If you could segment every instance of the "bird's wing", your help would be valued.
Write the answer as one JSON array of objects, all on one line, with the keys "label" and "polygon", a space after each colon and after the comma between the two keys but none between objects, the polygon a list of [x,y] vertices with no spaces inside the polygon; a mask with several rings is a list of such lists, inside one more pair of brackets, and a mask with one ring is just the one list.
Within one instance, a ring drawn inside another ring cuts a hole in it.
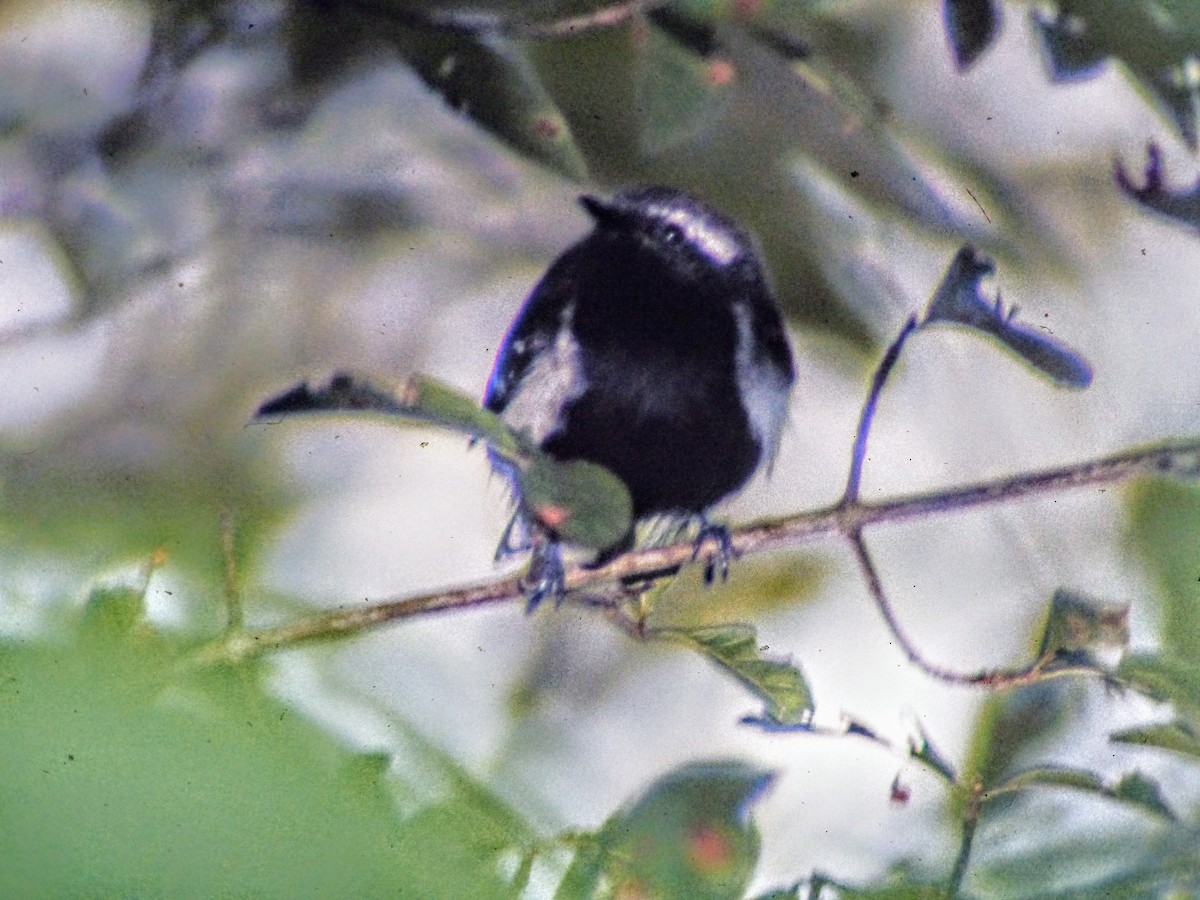
[{"label": "bird's wing", "polygon": [[540,360],[545,360],[547,352],[553,350],[565,325],[569,327],[569,313],[572,307],[572,282],[562,275],[561,259],[543,278],[533,290],[506,335],[499,351],[485,392],[484,406],[494,412],[503,413],[520,391],[521,386]]}]

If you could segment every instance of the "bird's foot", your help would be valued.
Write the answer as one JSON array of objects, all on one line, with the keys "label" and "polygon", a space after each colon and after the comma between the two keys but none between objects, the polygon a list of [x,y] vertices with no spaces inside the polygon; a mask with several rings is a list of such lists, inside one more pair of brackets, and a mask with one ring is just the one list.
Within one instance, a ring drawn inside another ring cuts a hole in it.
[{"label": "bird's foot", "polygon": [[566,596],[566,575],[559,542],[553,539],[535,540],[528,570],[521,584],[527,597],[526,614],[532,613],[545,599],[553,599],[557,608]]},{"label": "bird's foot", "polygon": [[737,555],[734,549],[730,532],[726,525],[710,523],[706,518],[701,518],[700,528],[694,543],[692,558],[693,562],[699,558],[706,543],[712,542],[716,544],[715,552],[709,552],[705,559],[704,581],[706,585],[713,585],[718,573],[723,582],[728,580],[729,568],[730,563]]}]

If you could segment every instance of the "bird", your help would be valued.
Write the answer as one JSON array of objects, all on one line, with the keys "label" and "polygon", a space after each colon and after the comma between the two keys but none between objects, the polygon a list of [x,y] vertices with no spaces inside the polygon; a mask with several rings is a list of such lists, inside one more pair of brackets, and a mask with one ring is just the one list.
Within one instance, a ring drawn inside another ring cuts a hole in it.
[{"label": "bird", "polygon": [[[708,203],[679,190],[661,186],[635,186],[606,197],[583,195],[578,200],[592,220],[592,231],[557,257],[529,294],[498,349],[482,404],[538,449],[558,461],[583,460],[602,465],[620,478],[629,491],[633,524],[660,517],[668,521],[702,523],[696,550],[706,538],[718,539],[724,572],[731,554],[728,530],[708,522],[708,510],[741,490],[760,468],[769,467],[777,451],[796,374],[784,322],[753,238],[733,220]],[[493,466],[511,481],[519,506],[496,555],[531,549],[529,609],[551,593],[562,599],[564,574],[557,537],[545,523],[533,523],[521,507],[517,474],[493,455]],[[634,525],[615,546],[600,549],[601,562],[634,545]]]}]

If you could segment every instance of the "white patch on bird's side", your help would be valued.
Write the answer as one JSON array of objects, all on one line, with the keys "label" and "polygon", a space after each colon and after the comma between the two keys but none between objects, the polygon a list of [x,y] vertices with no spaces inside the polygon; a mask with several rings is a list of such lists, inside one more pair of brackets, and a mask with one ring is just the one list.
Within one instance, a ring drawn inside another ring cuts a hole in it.
[{"label": "white patch on bird's side", "polygon": [[562,409],[583,393],[586,387],[583,381],[579,347],[571,326],[574,308],[572,304],[564,310],[554,341],[537,355],[515,388],[511,399],[502,412],[502,420],[515,431],[525,431],[535,443],[540,444],[562,426]]},{"label": "white patch on bird's side", "polygon": [[763,462],[769,468],[777,452],[784,422],[786,418],[790,387],[787,375],[767,360],[754,352],[756,343],[752,321],[752,313],[743,302],[735,302],[732,307],[738,332],[735,358],[735,372],[742,404],[752,432],[762,448]]}]

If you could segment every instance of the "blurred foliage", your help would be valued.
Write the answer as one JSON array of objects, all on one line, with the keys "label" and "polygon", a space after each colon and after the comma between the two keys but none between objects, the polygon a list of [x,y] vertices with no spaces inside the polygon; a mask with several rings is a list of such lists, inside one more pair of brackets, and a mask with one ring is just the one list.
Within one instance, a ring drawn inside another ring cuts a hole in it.
[{"label": "blurred foliage", "polygon": [[252,572],[271,528],[285,516],[285,493],[263,470],[275,462],[232,448],[227,456],[195,455],[188,466],[150,471],[129,465],[82,467],[75,461],[22,453],[0,462],[0,535],[9,549],[26,548],[63,555],[86,571],[142,558],[161,549],[182,569],[218,583],[221,575],[220,522],[223,515],[235,513],[240,537],[235,547],[236,560],[244,573]]},{"label": "blurred foliage", "polygon": [[1001,22],[1000,6],[993,0],[944,0],[943,11],[947,36],[959,70],[963,71],[971,67],[996,38]]},{"label": "blurred foliage", "polygon": [[[0,720],[4,721],[5,751],[0,760],[0,892],[5,896],[299,896],[512,897],[530,873],[524,861],[552,849],[527,824],[402,721],[391,722],[405,737],[406,752],[395,757],[352,750],[262,690],[257,669],[194,669],[180,640],[144,625],[141,589],[116,586],[95,589],[84,608],[61,623],[54,641],[0,641]],[[649,896],[739,898],[758,857],[758,835],[748,818],[750,806],[770,781],[766,773],[732,762],[689,766],[666,776],[594,835],[569,837],[580,849],[558,897],[592,897],[601,881],[616,890],[636,880]]]},{"label": "blurred foliage", "polygon": [[1057,0],[1052,12],[1036,11],[1034,15],[1052,77],[1063,80],[1091,77],[1107,59],[1119,60],[1141,88],[1154,100],[1186,142],[1195,150],[1197,143],[1197,115],[1200,108],[1200,84],[1194,63],[1200,53],[1200,7],[1191,0]]},{"label": "blurred foliage", "polygon": [[[299,118],[348,73],[381,53],[399,54],[448,104],[522,154],[576,181],[612,186],[637,182],[668,183],[708,198],[748,225],[760,237],[784,305],[791,317],[862,344],[868,340],[887,290],[877,283],[874,297],[864,296],[860,284],[845,282],[843,260],[829,258],[830,225],[842,218],[827,202],[823,187],[798,180],[797,165],[805,159],[829,182],[880,217],[901,219],[930,234],[975,234],[941,199],[890,122],[886,107],[851,74],[839,69],[836,53],[810,51],[809,37],[845,50],[867,41],[816,3],[689,3],[653,4],[586,2],[407,3],[400,0],[297,0],[272,17],[261,8],[234,0],[176,0],[152,4],[155,26],[138,105],[102,136],[108,155],[118,164],[152,129],[157,109],[187,66],[222,45],[263,48],[276,39],[288,52],[292,82],[277,104]],[[96,276],[101,259],[84,268]]]},{"label": "blurred foliage", "polygon": [[0,762],[0,894],[7,896],[324,896],[510,897],[498,864],[504,852],[523,851],[534,840],[527,825],[414,735],[411,758],[397,760],[353,751],[263,691],[255,670],[187,673],[179,641],[141,624],[141,593],[133,588],[96,589],[80,617],[66,623],[54,640],[28,644],[6,638],[0,645],[0,719],[4,721],[5,751]]},{"label": "blurred foliage", "polygon": [[[150,41],[131,102],[98,125],[51,128],[10,96],[0,103],[1,138],[29,150],[15,181],[31,185],[19,210],[45,217],[81,290],[75,324],[118,312],[147,282],[209,243],[221,258],[267,234],[369,247],[371,238],[419,227],[422,214],[396,185],[296,172],[271,185],[248,223],[221,205],[244,187],[236,179],[210,186],[211,168],[228,161],[227,132],[207,133],[180,83],[215,58],[286,57],[285,75],[235,109],[260,141],[329,127],[309,118],[347,79],[381,58],[404,60],[450,106],[517,155],[584,186],[663,181],[707,197],[758,234],[790,318],[864,349],[874,341],[891,287],[846,276],[860,249],[845,222],[859,212],[954,247],[966,240],[1031,255],[1046,252],[1044,227],[1007,196],[995,197],[996,227],[982,230],[953,211],[925,173],[927,160],[872,81],[889,35],[859,4],[698,0],[651,4],[565,0],[411,3],[400,0],[148,0]],[[547,838],[399,720],[407,752],[394,757],[353,751],[269,695],[261,667],[193,671],[187,642],[209,629],[217,603],[188,619],[186,638],[145,624],[141,589],[96,587],[83,610],[33,639],[0,638],[0,894],[7,896],[306,896],[514,897],[545,867],[560,897],[743,897],[758,858],[759,836],[747,813],[770,777],[741,761],[695,764],[666,773],[594,833]],[[1148,776],[1056,767],[1033,758],[1071,733],[1079,690],[1045,681],[986,700],[962,777],[922,734],[898,755],[935,771],[949,787],[951,825],[963,829],[974,782],[995,795],[987,801],[963,891],[978,897],[1156,897],[1200,892],[1200,833],[1195,814]],[[161,428],[185,450],[172,473],[111,462],[83,471],[63,454],[6,453],[0,477],[7,545],[63,549],[94,570],[162,548],[211,588],[221,580],[218,520],[233,508],[241,525],[234,560],[244,571],[284,506],[260,460],[197,429],[173,428],[183,414]],[[1130,498],[1130,540],[1161,589],[1161,651],[1123,658],[1109,681],[1162,701],[1164,720],[1117,730],[1112,742],[1178,761],[1194,780],[1200,725],[1200,491],[1167,482],[1144,482]],[[1115,61],[1193,148],[1200,97],[1200,5],[1192,0],[1060,0],[1032,10],[1051,79],[1085,79]],[[754,629],[688,610],[647,635],[672,640],[710,659],[765,706],[749,723],[787,733],[808,729],[815,703],[799,667],[760,648]],[[991,263],[969,254],[932,303],[928,318],[982,329],[1055,380],[1080,387],[1091,377],[1086,361],[983,301],[977,285]],[[1101,645],[1124,640],[1124,614],[1059,594],[1041,632],[1040,657],[1099,666]],[[822,876],[759,897],[944,897],[947,879],[926,862],[900,861],[873,883],[844,886]],[[1022,816],[1031,796],[1070,794],[1151,814],[1135,824],[1053,836]],[[1002,28],[1001,4],[988,0],[942,0],[948,49],[960,70],[975,67]],[[788,564],[743,581],[744,607],[758,613],[813,587],[816,567]],[[1141,205],[1195,227],[1196,189],[1167,190],[1153,149],[1142,187],[1117,181]],[[515,450],[473,404],[447,393],[435,396],[431,418]],[[945,181],[990,180],[967,160],[941,159]],[[541,470],[531,494],[561,501],[561,472]],[[989,853],[989,829],[1024,829],[1025,839]],[[883,741],[851,719],[842,733]],[[201,402],[227,406],[228,392],[211,389]],[[261,301],[233,272],[234,293]],[[592,482],[574,492],[612,499]]]},{"label": "blurred foliage", "polygon": [[736,561],[735,575],[728,580],[705,587],[701,567],[687,567],[676,576],[669,588],[653,601],[653,622],[657,625],[688,628],[705,625],[718,625],[732,618],[753,620],[780,610],[789,609],[817,597],[825,583],[829,562],[827,555],[819,552],[790,551],[786,554],[774,555],[759,554]]},{"label": "blurred foliage", "polygon": [[[1140,483],[1131,494],[1129,504],[1130,517],[1129,532],[1131,545],[1144,561],[1160,589],[1162,654],[1181,667],[1194,667],[1200,658],[1200,487],[1162,480],[1148,480]],[[1182,685],[1194,701],[1200,688],[1200,678],[1171,679]]]},{"label": "blurred foliage", "polygon": [[736,761],[691,764],[660,779],[628,809],[611,817],[597,834],[584,841],[555,896],[556,900],[583,900],[594,897],[694,898],[698,900],[736,900],[743,897],[759,851],[759,834],[748,818],[749,807],[770,783],[771,775]]}]

